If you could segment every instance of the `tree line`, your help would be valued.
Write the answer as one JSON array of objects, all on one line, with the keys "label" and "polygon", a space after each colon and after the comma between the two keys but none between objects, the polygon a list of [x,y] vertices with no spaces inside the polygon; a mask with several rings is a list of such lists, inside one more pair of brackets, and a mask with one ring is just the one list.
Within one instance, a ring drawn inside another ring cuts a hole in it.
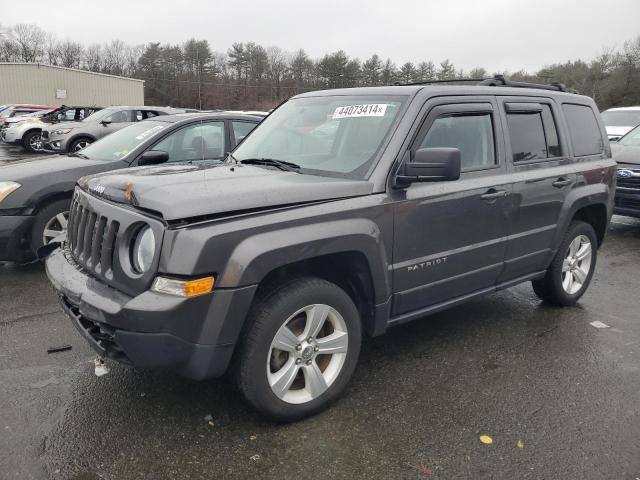
[{"label": "tree line", "polygon": [[139,46],[128,45],[119,39],[103,44],[85,44],[72,40],[60,40],[36,25],[20,24],[0,29],[0,62],[14,62],[43,63],[145,80],[145,100],[147,104],[208,109],[270,109],[292,95],[311,90],[470,78],[481,78],[500,73],[514,80],[542,83],[557,81],[594,98],[601,109],[617,106],[640,105],[640,36],[626,42],[618,49],[606,49],[592,60],[574,60],[546,66],[538,72],[488,72],[482,66],[466,72],[447,59],[440,61],[406,62],[400,65],[374,54],[364,61],[347,55],[343,50],[326,54],[320,58],[312,58],[302,49],[290,53],[276,46],[264,46],[251,42],[235,42],[224,52],[214,50],[207,40],[191,39],[181,44],[165,44],[154,42]]}]

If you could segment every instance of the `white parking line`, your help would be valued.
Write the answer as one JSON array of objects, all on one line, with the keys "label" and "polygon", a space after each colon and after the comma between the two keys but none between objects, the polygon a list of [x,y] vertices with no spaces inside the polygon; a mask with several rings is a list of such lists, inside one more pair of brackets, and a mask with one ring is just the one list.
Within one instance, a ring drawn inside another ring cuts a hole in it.
[{"label": "white parking line", "polygon": [[609,325],[599,321],[592,321],[594,322],[590,322],[589,324],[596,328],[602,329],[606,328],[610,328]]}]

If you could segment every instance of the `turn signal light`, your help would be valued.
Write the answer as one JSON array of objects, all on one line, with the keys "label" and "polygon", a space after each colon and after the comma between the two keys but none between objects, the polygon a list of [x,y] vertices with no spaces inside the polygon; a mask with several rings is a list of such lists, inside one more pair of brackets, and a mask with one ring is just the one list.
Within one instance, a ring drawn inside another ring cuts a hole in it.
[{"label": "turn signal light", "polygon": [[212,290],[215,282],[214,277],[207,277],[199,279],[186,281],[162,277],[156,277],[151,288],[154,291],[188,298],[210,293]]}]

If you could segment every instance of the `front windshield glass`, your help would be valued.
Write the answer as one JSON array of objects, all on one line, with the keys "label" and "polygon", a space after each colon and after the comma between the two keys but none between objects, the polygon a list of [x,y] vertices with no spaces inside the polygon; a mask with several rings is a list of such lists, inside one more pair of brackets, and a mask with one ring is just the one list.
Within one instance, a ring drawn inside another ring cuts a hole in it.
[{"label": "front windshield glass", "polygon": [[302,173],[361,179],[366,177],[399,116],[399,112],[407,97],[401,96],[323,96],[294,99],[281,106],[262,122],[238,147],[233,153],[234,159],[241,161],[269,159],[293,163],[299,166]]},{"label": "front windshield glass", "polygon": [[633,145],[640,146],[640,125],[629,132],[620,139],[618,143],[625,145]]},{"label": "front windshield glass", "polygon": [[602,113],[603,123],[604,121],[605,126],[616,127],[614,126],[627,127],[632,127],[640,124],[640,110],[632,110],[628,111],[606,111]]},{"label": "front windshield glass", "polygon": [[110,161],[122,160],[128,154],[149,138],[154,137],[162,132],[172,124],[169,123],[150,120],[146,120],[121,129],[95,142],[78,152],[92,159]]}]

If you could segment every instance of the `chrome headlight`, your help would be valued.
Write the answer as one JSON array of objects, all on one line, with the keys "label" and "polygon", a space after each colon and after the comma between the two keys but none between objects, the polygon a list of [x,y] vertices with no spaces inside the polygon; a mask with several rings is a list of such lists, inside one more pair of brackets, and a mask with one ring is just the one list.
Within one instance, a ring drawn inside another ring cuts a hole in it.
[{"label": "chrome headlight", "polygon": [[71,128],[65,128],[67,129],[62,129],[56,130],[55,129],[54,134],[58,135],[62,135],[67,134],[73,129]]},{"label": "chrome headlight", "polygon": [[17,189],[21,187],[21,184],[11,181],[0,181],[0,203],[11,193]]},{"label": "chrome headlight", "polygon": [[144,226],[138,230],[132,241],[130,253],[132,266],[137,273],[145,273],[150,269],[155,253],[156,246],[154,234],[149,226]]}]

